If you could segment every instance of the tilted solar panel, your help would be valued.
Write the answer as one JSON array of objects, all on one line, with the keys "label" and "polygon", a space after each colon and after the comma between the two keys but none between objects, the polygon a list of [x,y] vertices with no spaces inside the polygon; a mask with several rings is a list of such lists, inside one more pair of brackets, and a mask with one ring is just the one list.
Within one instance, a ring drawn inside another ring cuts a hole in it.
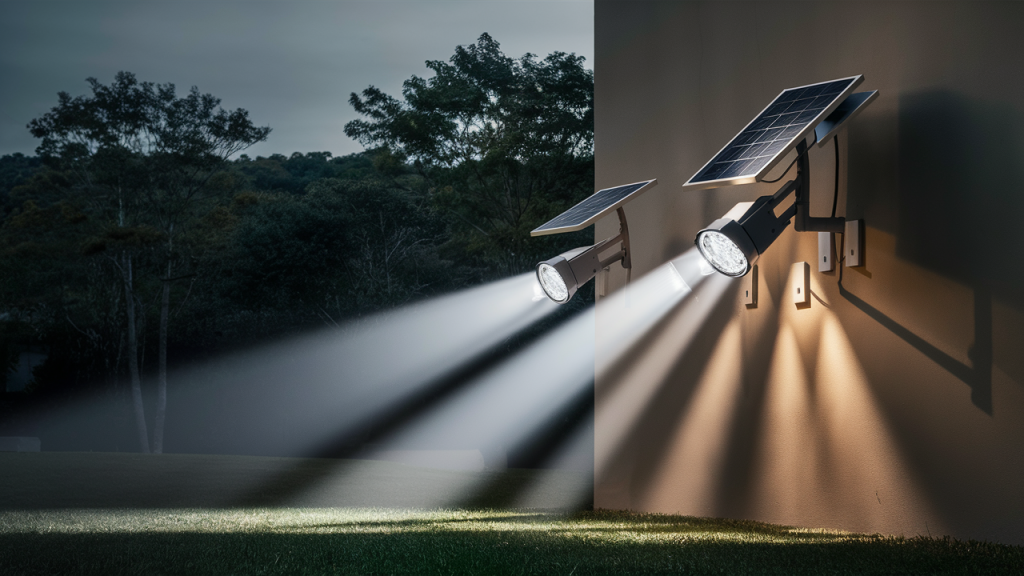
[{"label": "tilted solar panel", "polygon": [[575,231],[583,229],[593,223],[605,214],[616,209],[656,184],[657,179],[635,183],[601,190],[592,195],[558,216],[532,231],[530,236],[537,236]]},{"label": "tilted solar panel", "polygon": [[819,148],[828,143],[832,136],[842,128],[845,123],[853,118],[878,96],[878,90],[851,94],[826,118],[820,121],[815,128],[815,133]]},{"label": "tilted solar panel", "polygon": [[781,93],[716,155],[683,186],[691,188],[707,188],[760,181],[778,162],[786,154],[822,120],[838,107],[863,79],[862,75],[788,89]]}]

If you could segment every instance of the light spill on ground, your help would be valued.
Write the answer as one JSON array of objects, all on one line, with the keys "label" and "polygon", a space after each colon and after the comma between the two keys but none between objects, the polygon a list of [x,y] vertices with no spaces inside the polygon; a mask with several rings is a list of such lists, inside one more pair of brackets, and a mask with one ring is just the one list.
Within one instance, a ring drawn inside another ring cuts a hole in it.
[{"label": "light spill on ground", "polygon": [[290,509],[255,508],[222,510],[198,509],[127,510],[123,509],[25,511],[0,511],[0,534],[147,533],[184,533],[393,534],[423,532],[526,532],[541,533],[547,537],[613,542],[630,541],[637,544],[664,542],[734,541],[767,543],[832,542],[879,538],[836,531],[796,529],[756,524],[651,515],[620,515],[596,513],[573,516],[567,514],[528,510],[424,510],[324,508]]}]

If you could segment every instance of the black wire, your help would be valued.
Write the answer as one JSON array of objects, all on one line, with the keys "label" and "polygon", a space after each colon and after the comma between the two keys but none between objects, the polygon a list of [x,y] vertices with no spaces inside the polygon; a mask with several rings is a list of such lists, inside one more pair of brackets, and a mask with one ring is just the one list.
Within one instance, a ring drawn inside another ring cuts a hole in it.
[{"label": "black wire", "polygon": [[845,233],[839,235],[841,236],[839,251],[840,257],[836,263],[837,267],[839,268],[838,273],[837,285],[842,289],[843,268],[842,264],[845,258],[844,251],[845,253]]},{"label": "black wire", "polygon": [[[835,159],[835,182],[832,215],[833,219],[835,216],[838,196],[839,176],[839,149],[838,134],[834,137]],[[843,267],[843,263],[845,259],[845,233],[841,233],[841,237],[836,265],[839,268],[838,273],[837,284],[842,291]]]},{"label": "black wire", "polygon": [[838,133],[834,137],[835,161],[835,179],[834,190],[833,205],[831,215],[835,219],[838,198],[839,176],[839,150]]},{"label": "black wire", "polygon": [[791,163],[783,173],[777,178],[773,180],[762,180],[761,183],[774,183],[780,181],[789,171],[797,161],[802,155],[798,155]]}]

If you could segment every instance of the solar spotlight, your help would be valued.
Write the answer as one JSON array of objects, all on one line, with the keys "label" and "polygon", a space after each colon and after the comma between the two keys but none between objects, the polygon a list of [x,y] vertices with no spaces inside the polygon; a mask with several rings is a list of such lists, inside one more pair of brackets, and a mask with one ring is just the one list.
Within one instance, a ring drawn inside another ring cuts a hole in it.
[{"label": "solar spotlight", "polygon": [[[618,262],[629,272],[631,264],[628,229],[623,207],[626,203],[657,184],[657,179],[600,190],[563,213],[531,232],[531,237],[582,230],[613,210],[617,212],[620,226],[619,234],[590,246],[579,247],[537,264],[536,270],[537,278],[546,295],[555,302],[564,303],[571,299],[580,287],[593,278],[599,270]],[[617,251],[602,260],[599,255],[617,247]]]},{"label": "solar spotlight", "polygon": [[[845,218],[833,217],[810,217],[808,146],[816,141],[820,147],[833,137],[843,125],[877,97],[878,91],[851,93],[863,80],[862,74],[851,77],[784,90],[683,186],[692,190],[760,182],[787,154],[795,149],[797,175],[772,196],[763,196],[752,202],[738,204],[725,216],[699,232],[695,239],[698,249],[711,266],[724,275],[742,277],[792,220],[796,231],[844,233]],[[775,208],[792,193],[796,193],[794,203],[780,214],[775,215]]]},{"label": "solar spotlight", "polygon": [[752,202],[740,202],[721,218],[715,221],[697,234],[695,241],[700,253],[715,270],[727,276],[740,277],[747,274],[763,252],[776,240],[788,224],[795,211],[795,204],[791,205],[779,215],[775,215],[775,208],[782,203],[793,189],[784,189],[774,196],[763,196]]}]

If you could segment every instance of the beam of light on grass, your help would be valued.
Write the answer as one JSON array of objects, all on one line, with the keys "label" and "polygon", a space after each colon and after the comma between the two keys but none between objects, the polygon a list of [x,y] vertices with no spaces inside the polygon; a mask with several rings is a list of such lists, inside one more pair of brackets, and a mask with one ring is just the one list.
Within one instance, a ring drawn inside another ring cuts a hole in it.
[{"label": "beam of light on grass", "polygon": [[114,573],[231,574],[505,574],[668,574],[691,573],[756,574],[806,568],[799,573],[955,573],[1018,574],[1024,559],[1024,547],[948,539],[890,537],[832,531],[800,530],[755,522],[602,511],[573,514],[500,510],[300,509],[191,510],[66,511],[0,516],[0,572],[7,574],[110,574]]},{"label": "beam of light on grass", "polygon": [[548,539],[548,544],[587,537],[588,541],[625,542],[640,545],[653,542],[678,545],[680,538],[725,541],[744,541],[764,543],[820,543],[859,540],[881,540],[877,535],[867,535],[835,530],[799,529],[755,522],[607,511],[578,514],[567,514],[555,511],[501,510],[435,510],[357,507],[353,508],[318,508],[211,510],[203,509],[103,509],[5,513],[0,535],[25,534],[143,534],[166,533],[193,534],[361,534],[369,538],[390,534],[491,532],[498,533],[529,533]]},{"label": "beam of light on grass", "polygon": [[[558,307],[543,296],[533,274],[522,275],[382,313],[362,320],[175,371],[170,376],[166,445],[169,452],[299,455],[317,453],[325,443],[344,439],[346,431],[356,431],[402,404],[417,401],[435,383],[497,347],[514,334],[553,312]],[[93,398],[54,412],[48,420],[52,425],[75,431],[82,446],[89,447],[89,431],[96,428],[96,419],[110,416],[112,400],[107,398]],[[125,441],[124,449],[138,449]]]}]

